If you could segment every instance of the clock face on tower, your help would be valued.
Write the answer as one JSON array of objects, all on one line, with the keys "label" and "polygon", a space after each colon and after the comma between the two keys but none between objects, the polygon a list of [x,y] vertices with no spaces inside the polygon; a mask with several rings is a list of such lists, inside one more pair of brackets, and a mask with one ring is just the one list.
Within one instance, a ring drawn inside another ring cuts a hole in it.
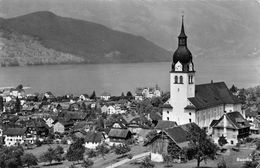
[{"label": "clock face on tower", "polygon": [[182,64],[179,62],[178,61],[175,65],[175,71],[182,71]]}]

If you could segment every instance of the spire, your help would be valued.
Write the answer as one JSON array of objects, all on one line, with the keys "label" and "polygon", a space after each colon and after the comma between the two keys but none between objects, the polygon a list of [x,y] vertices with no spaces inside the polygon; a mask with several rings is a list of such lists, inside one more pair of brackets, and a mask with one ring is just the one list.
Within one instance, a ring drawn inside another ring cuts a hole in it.
[{"label": "spire", "polygon": [[187,38],[186,33],[185,35],[184,24],[184,15],[182,15],[182,21],[181,32],[179,36],[177,37],[182,38]]}]

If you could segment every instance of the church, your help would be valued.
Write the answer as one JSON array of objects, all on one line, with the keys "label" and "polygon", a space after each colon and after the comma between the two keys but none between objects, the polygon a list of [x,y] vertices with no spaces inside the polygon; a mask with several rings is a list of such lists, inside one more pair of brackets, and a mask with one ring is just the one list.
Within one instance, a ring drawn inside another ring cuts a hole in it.
[{"label": "church", "polygon": [[163,113],[162,118],[163,120],[174,121],[179,125],[181,125],[193,122],[202,128],[208,129],[210,125],[213,120],[217,120],[226,113],[235,111],[239,112],[244,116],[242,109],[242,105],[237,97],[232,94],[224,82],[219,82],[215,83],[212,81],[211,83],[196,85],[195,74],[195,66],[192,59],[192,54],[187,46],[187,37],[185,33],[183,19],[182,15],[182,20],[181,31],[178,37],[178,47],[174,53],[172,63],[170,74],[170,97],[168,101],[163,105]]}]

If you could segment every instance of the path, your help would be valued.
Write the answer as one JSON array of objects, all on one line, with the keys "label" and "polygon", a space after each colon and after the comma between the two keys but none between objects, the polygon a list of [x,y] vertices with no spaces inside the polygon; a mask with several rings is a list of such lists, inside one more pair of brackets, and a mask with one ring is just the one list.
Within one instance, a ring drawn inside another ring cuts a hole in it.
[{"label": "path", "polygon": [[130,161],[141,158],[145,157],[150,155],[150,152],[145,152],[147,153],[143,153],[133,156],[133,158],[131,159],[125,159],[113,164],[111,166],[105,167],[108,168],[115,168],[124,164]]}]

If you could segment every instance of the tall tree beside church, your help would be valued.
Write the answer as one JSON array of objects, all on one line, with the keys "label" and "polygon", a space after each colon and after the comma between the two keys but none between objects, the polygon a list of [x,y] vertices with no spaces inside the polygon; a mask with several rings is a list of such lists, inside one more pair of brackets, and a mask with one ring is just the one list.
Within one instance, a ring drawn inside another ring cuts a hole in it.
[{"label": "tall tree beside church", "polygon": [[194,159],[198,160],[197,161],[197,167],[200,167],[200,163],[203,161],[205,161],[208,159],[215,159],[216,154],[217,150],[217,146],[208,138],[206,132],[198,127],[194,127],[188,132],[190,132],[189,139],[189,145],[187,149],[186,150],[186,155],[189,160]]},{"label": "tall tree beside church", "polygon": [[21,110],[21,103],[18,97],[16,97],[15,107],[15,111],[18,112],[22,111]]},{"label": "tall tree beside church", "polygon": [[0,96],[0,111],[3,111],[3,106],[4,106],[3,102],[3,98],[4,97]]}]

